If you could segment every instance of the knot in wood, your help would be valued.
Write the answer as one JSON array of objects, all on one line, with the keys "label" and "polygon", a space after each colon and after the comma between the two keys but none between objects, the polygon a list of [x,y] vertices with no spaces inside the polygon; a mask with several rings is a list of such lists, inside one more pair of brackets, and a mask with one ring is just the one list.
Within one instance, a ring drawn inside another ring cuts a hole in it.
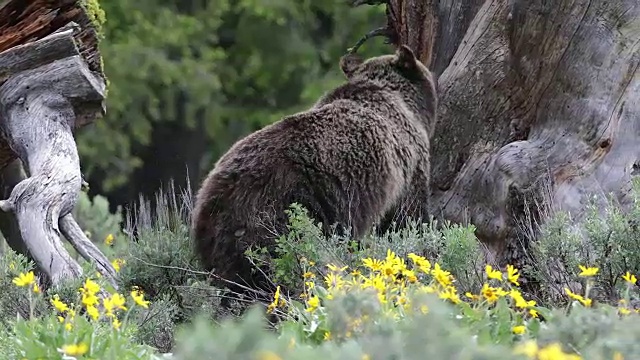
[{"label": "knot in wood", "polygon": [[599,147],[602,149],[608,148],[611,144],[611,139],[607,138],[608,139],[604,139],[599,142]]}]

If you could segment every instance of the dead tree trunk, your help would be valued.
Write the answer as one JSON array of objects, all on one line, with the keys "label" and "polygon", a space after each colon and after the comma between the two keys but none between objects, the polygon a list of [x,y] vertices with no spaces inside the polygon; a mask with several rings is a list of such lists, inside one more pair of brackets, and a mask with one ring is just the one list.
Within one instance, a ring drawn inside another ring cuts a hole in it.
[{"label": "dead tree trunk", "polygon": [[64,249],[61,239],[61,233],[84,258],[96,265],[99,271],[115,286],[115,271],[108,260],[80,229],[71,214],[81,188],[82,180],[78,155],[72,131],[104,114],[105,82],[98,50],[98,36],[83,1],[9,0],[0,9],[0,126],[4,138],[0,142],[0,169],[5,168],[17,156],[25,166],[29,177],[20,176],[20,165],[7,169],[14,181],[19,181],[12,189],[8,199],[0,201],[0,209],[15,214],[21,239],[7,226],[2,232],[12,233],[10,244],[17,252],[26,250],[54,286],[64,279],[81,275],[81,268]]},{"label": "dead tree trunk", "polygon": [[632,171],[640,155],[640,2],[636,0],[450,0],[435,2],[424,0],[387,0],[388,29],[394,44],[407,43],[438,75],[439,106],[438,119],[432,139],[432,210],[435,215],[458,223],[473,223],[477,229],[477,235],[502,262],[517,259],[522,250],[517,239],[523,235],[518,226],[524,219],[526,197],[540,197],[546,189],[549,201],[556,208],[570,211],[575,219],[579,219],[590,196],[597,196],[604,202],[606,193],[613,193],[622,205],[628,204]]}]

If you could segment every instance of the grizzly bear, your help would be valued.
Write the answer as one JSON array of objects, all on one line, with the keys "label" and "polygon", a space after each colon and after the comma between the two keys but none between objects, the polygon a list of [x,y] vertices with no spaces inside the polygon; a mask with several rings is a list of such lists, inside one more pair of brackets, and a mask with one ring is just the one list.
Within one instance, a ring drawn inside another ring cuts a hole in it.
[{"label": "grizzly bear", "polygon": [[192,231],[196,251],[207,271],[213,271],[232,291],[246,294],[253,289],[260,289],[262,293],[272,293],[274,287],[263,272],[256,270],[243,253],[249,246],[270,247],[276,237],[285,232],[288,221],[285,210],[294,202],[304,206],[315,220],[321,222],[326,232],[333,224],[350,231],[355,239],[364,235],[375,225],[391,214],[402,214],[403,218],[425,219],[427,215],[430,181],[430,132],[436,119],[437,95],[432,75],[407,46],[400,46],[395,54],[374,57],[365,61],[354,54],[341,58],[341,68],[347,79],[346,83],[327,93],[309,110],[288,116],[249,135],[235,143],[217,162],[197,193],[192,219]]}]

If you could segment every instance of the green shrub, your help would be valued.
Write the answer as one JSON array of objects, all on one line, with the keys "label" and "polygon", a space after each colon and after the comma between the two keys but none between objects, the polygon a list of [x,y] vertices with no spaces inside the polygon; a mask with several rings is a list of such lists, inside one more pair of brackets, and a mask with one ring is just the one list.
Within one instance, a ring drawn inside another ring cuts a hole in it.
[{"label": "green shrub", "polygon": [[44,294],[40,289],[33,271],[21,272],[12,281],[11,289],[17,289],[28,298],[28,311],[26,315],[11,319],[6,319],[2,325],[0,340],[7,359],[68,359],[69,357],[94,358],[129,359],[133,360],[156,359],[154,349],[133,341],[137,330],[135,324],[129,321],[130,312],[137,306],[148,307],[147,303],[139,291],[131,292],[131,297],[126,297],[119,293],[105,293],[104,297],[99,293],[108,289],[98,278],[95,282],[88,276],[80,289],[76,289],[74,302],[66,302],[52,289],[52,293]]},{"label": "green shrub", "polygon": [[307,210],[294,202],[286,212],[289,216],[288,232],[276,239],[275,257],[271,258],[265,248],[252,248],[245,253],[255,263],[266,267],[277,285],[280,284],[295,292],[300,292],[303,287],[301,276],[304,272],[302,263],[306,260],[319,265],[334,264],[338,266],[357,266],[363,258],[385,256],[388,249],[401,256],[406,256],[410,253],[423,254],[445,266],[458,279],[460,288],[465,291],[478,291],[482,283],[480,270],[483,258],[479,243],[474,234],[475,229],[471,226],[467,227],[445,223],[440,227],[435,221],[425,224],[409,223],[407,227],[394,231],[389,231],[381,236],[375,235],[375,230],[360,240],[359,244],[347,236],[335,233],[330,236],[323,236],[322,225],[310,218]]},{"label": "green shrub", "polygon": [[224,315],[219,306],[221,296],[224,296],[224,291],[208,284],[206,273],[202,272],[189,235],[189,210],[191,206],[191,192],[178,193],[171,183],[168,189],[162,189],[156,193],[154,204],[147,200],[141,198],[136,210],[127,220],[126,231],[129,235],[121,245],[113,247],[113,255],[123,262],[119,275],[119,286],[128,289],[134,286],[141,288],[152,302],[149,311],[138,315],[137,322],[140,328],[139,340],[163,351],[169,351],[174,344],[173,333],[175,325],[192,319],[195,315],[205,311],[209,319],[214,319]]},{"label": "green shrub", "polygon": [[74,217],[80,226],[91,241],[97,244],[101,244],[110,236],[115,238],[109,242],[117,244],[125,239],[125,235],[122,231],[123,221],[122,210],[119,205],[115,212],[111,214],[109,203],[106,197],[100,195],[96,195],[91,199],[86,192],[80,192],[79,198],[72,212]]},{"label": "green shrub", "polygon": [[[239,321],[228,321],[216,326],[203,318],[180,330],[175,355],[176,359],[230,359],[237,358],[260,359],[420,359],[424,358],[487,359],[631,359],[640,356],[638,313],[622,304],[618,308],[592,302],[588,292],[597,281],[599,268],[585,267],[576,277],[582,282],[587,293],[571,295],[573,300],[567,308],[546,309],[523,297],[518,289],[519,271],[511,267],[504,273],[487,265],[482,276],[483,285],[480,294],[467,293],[457,299],[456,279],[443,268],[413,253],[404,260],[389,250],[382,259],[365,259],[363,267],[350,269],[332,265],[328,267],[329,276],[321,278],[311,271],[315,264],[303,261],[305,290],[302,301],[277,293],[268,311],[280,312],[285,319],[275,332],[266,330],[262,311],[256,308]],[[626,293],[633,292],[634,278],[625,275]]]},{"label": "green shrub", "polygon": [[[121,233],[115,222],[101,228],[100,221],[86,221],[100,238],[95,239],[110,259],[119,261],[118,286],[129,302],[118,317],[119,329],[115,329],[113,319],[102,315],[102,321],[93,321],[77,290],[86,284],[86,277],[68,282],[43,294],[25,277],[34,265],[10,250],[0,257],[0,284],[5,290],[0,299],[0,358],[61,358],[64,346],[86,343],[88,354],[77,358],[156,359],[159,353],[175,351],[174,359],[315,359],[421,359],[425,357],[467,359],[628,359],[640,356],[637,278],[640,268],[639,237],[635,219],[640,213],[636,187],[632,206],[627,214],[613,208],[600,209],[592,205],[581,226],[573,223],[566,213],[558,212],[539,230],[541,238],[531,246],[532,267],[527,269],[542,285],[535,298],[519,288],[520,274],[514,267],[499,269],[484,265],[483,254],[472,227],[433,222],[422,224],[410,223],[407,227],[378,235],[373,232],[357,243],[342,234],[322,235],[322,226],[309,217],[304,207],[294,204],[289,208],[289,231],[276,240],[275,258],[270,260],[264,249],[251,249],[247,254],[258,264],[266,265],[275,283],[287,288],[289,293],[278,292],[267,310],[282,319],[275,329],[267,327],[264,313],[257,307],[242,317],[215,323],[227,314],[220,311],[219,302],[225,291],[208,285],[208,274],[202,273],[189,236],[190,192],[178,194],[172,187],[157,193],[153,206],[143,199]],[[50,300],[56,295],[64,303],[77,305],[76,315],[60,320]],[[129,292],[138,286],[150,301],[148,307],[135,306]],[[105,216],[106,204],[95,197],[91,207],[102,213],[89,219],[118,219],[118,213]],[[101,284],[90,264],[82,262],[85,275]],[[518,351],[536,353],[535,357],[514,354]],[[104,242],[112,234],[115,241],[109,245]],[[15,286],[22,275],[23,287]]]},{"label": "green shrub", "polygon": [[[627,287],[621,277],[627,272],[637,275],[640,271],[640,229],[637,224],[640,213],[640,181],[636,179],[631,196],[633,200],[628,209],[624,212],[614,200],[609,200],[607,206],[598,205],[593,199],[587,207],[584,218],[577,222],[565,212],[559,211],[553,214],[547,222],[540,230],[540,238],[531,245],[531,265],[527,270],[541,286],[535,294],[544,304],[560,305],[566,300],[566,287],[574,292],[584,291],[576,271],[582,266],[597,265],[600,269],[590,291],[591,298],[613,304],[624,297]],[[632,294],[631,301],[637,302],[638,298]]]},{"label": "green shrub", "polygon": [[43,303],[34,301],[29,301],[28,293],[26,293],[13,284],[13,279],[22,273],[26,273],[34,269],[34,264],[22,255],[18,254],[11,249],[7,249],[0,258],[0,285],[3,289],[0,298],[0,323],[5,327],[18,317],[27,318],[30,313],[37,315],[43,311]]}]

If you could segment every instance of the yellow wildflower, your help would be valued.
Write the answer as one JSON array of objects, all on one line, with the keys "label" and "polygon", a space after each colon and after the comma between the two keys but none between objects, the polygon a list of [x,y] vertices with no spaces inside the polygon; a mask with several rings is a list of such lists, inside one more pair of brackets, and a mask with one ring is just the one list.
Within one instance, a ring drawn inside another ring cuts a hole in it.
[{"label": "yellow wildflower", "polygon": [[308,306],[309,307],[305,310],[308,312],[313,312],[317,309],[320,304],[320,299],[316,296],[311,296],[307,302]]},{"label": "yellow wildflower", "polygon": [[63,302],[59,299],[59,297],[56,293],[51,300],[50,301],[50,302],[58,312],[63,313],[69,310],[69,309],[68,305]]},{"label": "yellow wildflower", "polygon": [[445,290],[439,293],[439,297],[442,299],[447,299],[451,301],[452,303],[457,304],[461,301],[457,293],[456,288],[452,286],[448,286]]},{"label": "yellow wildflower", "polygon": [[504,296],[508,293],[503,289],[499,287],[498,288],[492,287],[491,287],[486,283],[484,283],[481,292],[482,294],[489,303],[492,303],[498,300],[499,297]]},{"label": "yellow wildflower", "polygon": [[626,281],[631,284],[636,284],[637,280],[636,276],[627,271],[625,275],[622,276],[622,278]]},{"label": "yellow wildflower", "polygon": [[554,360],[558,359],[569,360],[578,360],[583,359],[579,356],[574,354],[564,353],[560,344],[558,343],[553,343],[540,349],[537,354],[539,360]]},{"label": "yellow wildflower", "polygon": [[370,269],[375,272],[381,270],[383,265],[381,261],[377,259],[365,258],[363,261],[364,266]]},{"label": "yellow wildflower", "polygon": [[115,239],[113,234],[109,233],[111,234],[108,234],[104,241],[106,245],[111,246],[113,244],[114,240]]},{"label": "yellow wildflower", "polygon": [[625,315],[627,315],[631,313],[631,311],[629,309],[625,308],[620,308],[618,309],[620,313],[620,314]]},{"label": "yellow wildflower", "polygon": [[85,343],[81,343],[79,344],[75,344],[67,345],[63,346],[62,351],[63,351],[65,355],[74,356],[80,356],[84,354],[88,351],[88,347]]},{"label": "yellow wildflower", "polygon": [[144,294],[138,289],[133,289],[130,294],[136,304],[144,308],[148,308],[149,302],[149,301],[144,300]]},{"label": "yellow wildflower", "polygon": [[465,295],[468,298],[474,301],[476,301],[480,300],[480,296],[473,294],[469,292],[466,292]]},{"label": "yellow wildflower", "polygon": [[416,283],[418,280],[417,276],[416,276],[414,271],[405,269],[402,272],[403,277],[405,277],[409,283]]},{"label": "yellow wildflower", "polygon": [[536,305],[536,302],[533,300],[527,301],[524,299],[519,291],[515,289],[512,289],[509,293],[509,294],[515,302],[515,306],[521,308],[528,308]]},{"label": "yellow wildflower", "polygon": [[385,304],[387,303],[387,299],[385,294],[383,292],[379,292],[377,295],[379,300],[381,304]]},{"label": "yellow wildflower", "polygon": [[281,360],[282,358],[278,355],[275,353],[271,351],[262,351],[258,353],[258,357],[256,357],[260,360]]},{"label": "yellow wildflower", "polygon": [[276,309],[279,304],[280,292],[280,286],[277,286],[276,291],[274,295],[274,299],[273,302],[268,305],[267,309],[267,313],[271,313]]},{"label": "yellow wildflower", "polygon": [[303,276],[304,279],[308,279],[315,278],[315,274],[311,272],[308,271],[304,273]]},{"label": "yellow wildflower", "polygon": [[330,331],[327,331],[324,333],[323,340],[327,341],[332,339],[332,335]]},{"label": "yellow wildflower", "polygon": [[336,266],[332,264],[328,264],[327,266],[331,271],[336,272],[342,272],[348,268],[348,266],[345,266],[341,268],[339,268]]},{"label": "yellow wildflower", "polygon": [[500,281],[502,281],[502,273],[498,270],[494,270],[491,265],[486,264],[485,271],[487,275],[488,279],[494,279]]},{"label": "yellow wildflower", "polygon": [[432,269],[432,274],[433,276],[436,280],[441,285],[445,287],[451,285],[452,283],[452,275],[447,271],[441,269],[439,264],[437,263],[436,263],[433,270]]},{"label": "yellow wildflower", "polygon": [[307,285],[308,290],[311,290],[315,288],[315,283],[312,281],[307,281],[309,282],[305,282],[306,287]]},{"label": "yellow wildflower", "polygon": [[573,293],[569,288],[564,288],[565,291],[570,298],[577,300],[579,300],[583,298],[581,295]]},{"label": "yellow wildflower", "polygon": [[524,334],[526,330],[526,327],[523,325],[513,326],[512,331],[513,333],[519,335]]},{"label": "yellow wildflower", "polygon": [[362,288],[365,289],[371,287],[372,287],[378,291],[381,292],[385,291],[386,287],[386,284],[383,278],[378,274],[376,275],[365,279],[362,285]]},{"label": "yellow wildflower", "polygon": [[100,290],[100,286],[95,282],[89,278],[87,278],[81,290],[82,292],[86,292],[90,294],[95,294]]},{"label": "yellow wildflower", "polygon": [[111,297],[103,299],[103,305],[105,309],[107,317],[115,317],[113,310],[118,309],[126,310],[125,304],[126,300],[121,294],[115,292]]},{"label": "yellow wildflower", "polygon": [[112,304],[117,308],[123,310],[127,310],[127,308],[123,305],[126,303],[126,299],[121,294],[117,293],[116,293],[111,296],[111,298]]},{"label": "yellow wildflower", "polygon": [[539,314],[538,316],[538,311],[534,309],[529,309],[529,314],[534,318],[538,318]]},{"label": "yellow wildflower", "polygon": [[98,304],[98,298],[95,294],[87,293],[83,293],[82,295],[82,299],[81,299],[83,304],[88,307],[90,306],[94,306]]},{"label": "yellow wildflower", "polygon": [[394,264],[393,264],[389,262],[384,262],[383,265],[382,269],[382,273],[386,276],[392,276],[396,274],[397,272],[396,268],[395,268]]},{"label": "yellow wildflower", "polygon": [[21,273],[17,276],[19,277],[15,277],[12,282],[16,285],[20,287],[28,286],[33,284],[35,281],[35,276],[32,270],[26,273],[27,274]]},{"label": "yellow wildflower", "polygon": [[333,273],[329,273],[328,275],[324,277],[325,283],[328,286],[329,290],[334,289],[340,289],[344,286],[345,282],[340,275]]},{"label": "yellow wildflower", "polygon": [[385,262],[391,263],[395,263],[395,262],[397,259],[397,257],[395,253],[389,249],[387,249],[387,253],[386,255]]},{"label": "yellow wildflower", "polygon": [[580,302],[581,303],[585,306],[588,307],[590,307],[592,303],[592,299],[585,298],[582,296],[578,294],[573,293],[570,289],[566,288],[565,287],[565,291],[569,297]]},{"label": "yellow wildflower", "polygon": [[121,323],[115,316],[112,321],[112,325],[114,329],[119,330],[121,326]]},{"label": "yellow wildflower", "polygon": [[118,272],[119,272],[121,268],[126,262],[125,260],[121,259],[115,259],[112,261],[112,265],[117,273]]},{"label": "yellow wildflower", "polygon": [[585,267],[581,265],[579,265],[579,268],[582,270],[579,276],[587,277],[594,276],[598,273],[599,269],[600,268],[594,267]]},{"label": "yellow wildflower", "polygon": [[413,262],[422,272],[427,273],[431,270],[431,265],[429,261],[423,257],[417,255],[413,253],[409,253],[408,256]]},{"label": "yellow wildflower", "polygon": [[99,313],[98,309],[94,306],[87,306],[86,309],[87,313],[93,320],[97,320],[99,317]]},{"label": "yellow wildflower", "polygon": [[621,353],[616,351],[613,356],[613,360],[624,360],[624,358],[622,354]]},{"label": "yellow wildflower", "polygon": [[403,295],[398,295],[396,298],[396,304],[399,305],[405,305],[407,302],[407,298]]},{"label": "yellow wildflower", "polygon": [[423,286],[422,285],[419,289],[419,291],[426,293],[435,293],[436,291],[436,290],[433,286],[427,285]]},{"label": "yellow wildflower", "polygon": [[514,354],[519,355],[524,355],[532,359],[535,357],[538,352],[538,346],[536,341],[534,340],[529,340],[527,341],[519,344],[515,346],[514,350]]},{"label": "yellow wildflower", "polygon": [[518,279],[520,275],[515,267],[511,265],[507,265],[507,280],[517,286],[520,286]]},{"label": "yellow wildflower", "polygon": [[33,287],[33,292],[37,294],[38,293],[40,293],[40,289],[37,283],[35,281],[33,285],[32,289]]}]

